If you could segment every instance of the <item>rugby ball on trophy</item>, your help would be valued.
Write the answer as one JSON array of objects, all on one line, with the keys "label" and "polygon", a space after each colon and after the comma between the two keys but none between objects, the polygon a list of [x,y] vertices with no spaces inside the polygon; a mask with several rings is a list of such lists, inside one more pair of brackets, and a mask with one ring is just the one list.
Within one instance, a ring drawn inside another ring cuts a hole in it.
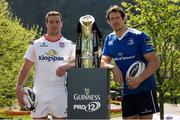
[{"label": "rugby ball on trophy", "polygon": [[126,74],[126,78],[131,77],[136,77],[140,75],[144,70],[145,68],[145,64],[141,61],[137,61],[133,63],[128,69]]},{"label": "rugby ball on trophy", "polygon": [[37,100],[36,96],[35,95],[35,94],[32,89],[27,87],[23,87],[22,89],[24,92],[25,93],[23,98],[25,103],[24,108],[27,110],[34,110],[36,106]]}]

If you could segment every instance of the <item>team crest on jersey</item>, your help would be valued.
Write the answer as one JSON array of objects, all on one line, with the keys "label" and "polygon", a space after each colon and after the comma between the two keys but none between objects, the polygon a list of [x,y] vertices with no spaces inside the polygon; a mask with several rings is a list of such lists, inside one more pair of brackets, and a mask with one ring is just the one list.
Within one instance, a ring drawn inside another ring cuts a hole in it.
[{"label": "team crest on jersey", "polygon": [[134,39],[132,38],[130,38],[127,43],[127,45],[133,45],[134,43]]},{"label": "team crest on jersey", "polygon": [[59,42],[59,47],[65,47],[65,43],[63,42]]},{"label": "team crest on jersey", "polygon": [[39,46],[42,47],[48,47],[48,45],[44,42]]}]

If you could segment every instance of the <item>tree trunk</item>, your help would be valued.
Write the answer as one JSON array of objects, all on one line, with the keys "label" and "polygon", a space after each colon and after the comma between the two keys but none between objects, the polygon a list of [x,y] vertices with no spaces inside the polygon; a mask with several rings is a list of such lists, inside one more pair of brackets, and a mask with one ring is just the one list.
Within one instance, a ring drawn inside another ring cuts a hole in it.
[{"label": "tree trunk", "polygon": [[164,118],[164,103],[162,102],[160,102],[160,119],[163,120]]},{"label": "tree trunk", "polygon": [[160,93],[159,99],[160,107],[160,120],[164,120],[164,99],[163,94]]}]

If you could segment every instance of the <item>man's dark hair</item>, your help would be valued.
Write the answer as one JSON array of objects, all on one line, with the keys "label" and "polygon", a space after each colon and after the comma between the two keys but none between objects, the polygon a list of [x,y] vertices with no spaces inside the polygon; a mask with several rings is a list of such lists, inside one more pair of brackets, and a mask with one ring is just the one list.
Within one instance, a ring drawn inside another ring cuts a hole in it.
[{"label": "man's dark hair", "polygon": [[45,21],[48,22],[48,17],[51,16],[60,16],[61,22],[62,20],[63,19],[61,14],[59,13],[61,12],[55,11],[49,11],[46,15]]},{"label": "man's dark hair", "polygon": [[124,19],[126,15],[124,11],[123,12],[122,8],[117,5],[113,5],[115,6],[110,6],[108,10],[106,12],[106,17],[109,21],[109,17],[110,13],[115,12],[119,12],[120,13],[122,18]]}]

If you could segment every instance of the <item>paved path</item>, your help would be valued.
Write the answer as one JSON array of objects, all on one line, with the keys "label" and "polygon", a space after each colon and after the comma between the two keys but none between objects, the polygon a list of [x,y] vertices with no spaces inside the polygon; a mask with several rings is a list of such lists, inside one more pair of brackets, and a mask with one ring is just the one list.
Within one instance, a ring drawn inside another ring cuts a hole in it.
[{"label": "paved path", "polygon": [[[169,104],[164,104],[164,111],[165,115],[164,120],[180,120],[180,104],[177,105],[177,106]],[[153,120],[160,120],[160,116],[159,113],[153,115]],[[111,120],[122,120],[122,117],[117,117],[115,118],[111,118]],[[112,108],[118,108],[121,106],[113,105],[112,104]]]},{"label": "paved path", "polygon": [[[180,120],[180,104],[177,105],[177,106],[169,104],[164,104],[164,120]],[[159,116],[160,116],[158,112],[156,115],[155,113],[153,117],[154,119],[152,120],[160,120]]]}]

